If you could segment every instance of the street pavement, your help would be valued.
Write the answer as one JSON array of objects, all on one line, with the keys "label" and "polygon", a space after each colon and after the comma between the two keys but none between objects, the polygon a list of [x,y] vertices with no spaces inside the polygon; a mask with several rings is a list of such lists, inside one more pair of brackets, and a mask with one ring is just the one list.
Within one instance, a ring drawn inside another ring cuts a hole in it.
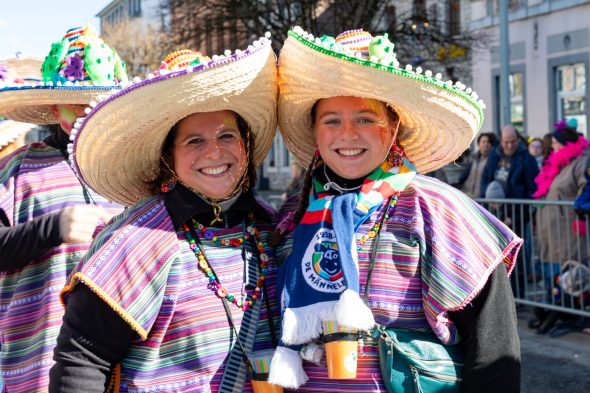
[{"label": "street pavement", "polygon": [[558,338],[552,338],[548,335],[539,335],[527,327],[527,322],[532,316],[531,307],[519,306],[518,311],[518,327],[521,344],[522,366],[521,393],[590,393],[590,335],[577,332],[572,332]]}]

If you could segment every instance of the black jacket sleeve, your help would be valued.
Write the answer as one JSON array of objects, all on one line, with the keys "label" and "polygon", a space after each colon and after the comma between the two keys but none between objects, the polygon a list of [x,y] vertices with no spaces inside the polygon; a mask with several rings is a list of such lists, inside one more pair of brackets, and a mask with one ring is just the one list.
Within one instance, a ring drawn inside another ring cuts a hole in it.
[{"label": "black jacket sleeve", "polygon": [[0,271],[6,271],[24,267],[29,262],[62,243],[62,239],[59,226],[60,213],[41,216],[21,224],[10,226],[8,219],[4,211],[0,209]]},{"label": "black jacket sleeve", "polygon": [[49,393],[74,393],[78,392],[93,393],[104,392],[109,383],[113,367],[125,357],[134,337],[135,333],[123,319],[101,299],[85,285],[79,283],[68,297],[68,302],[61,329],[54,352],[54,359],[57,363],[50,369],[50,380]]},{"label": "black jacket sleeve", "polygon": [[505,265],[501,264],[494,270],[483,289],[467,307],[461,310],[449,313],[449,317],[455,324],[461,336],[461,344],[465,354],[464,377],[462,387],[462,392],[476,393],[520,393],[520,343],[517,331],[517,322],[514,299],[506,273]]}]

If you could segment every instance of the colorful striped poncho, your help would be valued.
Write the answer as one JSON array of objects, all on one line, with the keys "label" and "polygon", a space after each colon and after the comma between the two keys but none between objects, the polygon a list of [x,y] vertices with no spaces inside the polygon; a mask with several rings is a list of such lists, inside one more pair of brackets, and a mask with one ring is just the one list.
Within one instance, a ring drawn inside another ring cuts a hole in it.
[{"label": "colorful striped poncho", "polygon": [[[79,269],[73,276],[71,284],[64,292],[64,302],[70,289],[82,283],[90,288],[121,316],[137,334],[126,357],[115,372],[112,387],[115,392],[251,392],[252,388],[220,298],[208,286],[208,279],[201,270],[183,231],[176,231],[161,196],[155,196],[146,199],[130,208],[97,237]],[[255,286],[260,273],[258,255],[253,249],[250,241],[245,242],[245,253],[251,260],[246,271],[242,247],[220,246],[212,241],[202,239],[202,248],[220,280],[230,293],[239,294],[246,274],[249,284]],[[233,319],[248,356],[272,347],[266,304],[260,298],[246,311],[231,305]],[[274,284],[278,268],[272,257],[268,265],[266,282],[274,326],[279,329],[279,313]],[[214,230],[219,240],[234,238],[244,233],[243,225],[226,229]],[[261,241],[265,244],[273,225],[258,225]]]},{"label": "colorful striped poncho", "polygon": [[[59,299],[59,292],[67,282],[68,277],[88,248],[89,244],[63,244],[50,250],[20,269],[0,273],[0,373],[6,390],[18,392],[47,392],[49,370],[53,363],[53,351],[62,321],[64,311]],[[6,213],[11,225],[18,225],[40,216],[57,212],[69,206],[87,203],[83,188],[59,150],[42,143],[36,143],[20,149],[0,161],[0,208]],[[122,208],[87,190],[95,202],[112,214],[120,212]]]},{"label": "colorful striped poncho", "polygon": [[[371,288],[368,303],[377,323],[389,327],[395,327],[425,331],[432,330],[444,344],[453,344],[460,341],[456,328],[446,316],[447,312],[462,309],[476,296],[485,284],[489,276],[498,265],[504,264],[508,273],[512,271],[522,241],[505,226],[483,208],[462,193],[447,185],[429,177],[417,175],[400,195],[393,213],[380,232],[381,238],[371,282]],[[326,367],[304,362],[304,369],[309,379],[297,392],[329,392],[348,393],[387,392],[381,380],[377,346],[373,340],[364,338],[359,348],[357,378],[349,380],[329,380]],[[364,291],[373,240],[365,241],[358,253],[360,294]],[[356,242],[370,230],[383,213],[384,204],[365,221],[356,233]],[[295,246],[291,233],[277,251],[277,259],[283,262]],[[282,218],[297,208],[292,201],[280,211]]]}]

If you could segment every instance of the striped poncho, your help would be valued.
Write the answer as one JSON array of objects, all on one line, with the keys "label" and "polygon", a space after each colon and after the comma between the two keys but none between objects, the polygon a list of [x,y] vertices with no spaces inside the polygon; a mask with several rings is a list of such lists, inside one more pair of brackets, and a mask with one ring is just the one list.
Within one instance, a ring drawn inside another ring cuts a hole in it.
[{"label": "striped poncho", "polygon": [[[68,277],[88,248],[89,244],[63,244],[50,250],[20,269],[0,273],[0,370],[6,391],[23,392],[47,392],[49,370],[53,363],[53,350],[60,328],[64,311],[59,299],[59,292],[67,282]],[[20,149],[0,161],[0,207],[6,214],[12,226],[24,223],[39,216],[55,213],[69,206],[87,203],[83,188],[59,150],[42,143],[36,143]],[[108,202],[103,198],[87,190],[94,202],[104,208],[112,215],[122,211],[120,206]]]},{"label": "striped poncho", "polygon": [[[389,327],[396,327],[423,331],[432,330],[443,344],[453,344],[460,341],[455,325],[447,317],[447,312],[462,309],[478,294],[495,268],[501,264],[505,264],[507,273],[511,272],[522,241],[487,211],[462,193],[447,185],[431,178],[417,175],[400,195],[393,214],[380,232],[380,242],[373,273],[368,303],[377,323]],[[379,365],[378,348],[373,340],[364,339],[359,349],[357,379],[329,381],[326,367],[304,362],[304,369],[309,379],[297,392],[329,392],[348,393],[387,392],[381,380]],[[373,240],[365,241],[358,253],[360,294],[364,291]],[[356,242],[372,228],[374,223],[382,216],[385,205],[373,212],[356,233]],[[291,233],[277,251],[277,258],[284,261],[294,246]],[[281,216],[286,216],[297,207],[292,203],[282,209]]]},{"label": "striped poncho", "polygon": [[[114,391],[125,392],[251,392],[252,388],[220,298],[208,286],[209,280],[201,270],[183,231],[176,231],[161,195],[148,198],[130,208],[98,236],[64,294],[65,303],[73,286],[83,284],[90,288],[126,321],[137,334],[125,358],[115,371],[112,386]],[[239,294],[246,274],[248,283],[255,286],[260,273],[258,255],[248,240],[244,247],[220,246],[211,240],[202,239],[202,248],[221,283],[232,294]],[[260,296],[246,312],[230,304],[233,319],[248,356],[272,347],[266,304]],[[274,326],[279,327],[279,313],[274,284],[278,268],[271,257],[267,269],[267,293]],[[225,229],[215,229],[216,236],[221,240],[235,238],[243,234],[243,224]],[[268,250],[267,237],[273,225],[257,225],[264,248]],[[245,272],[244,255],[248,256],[248,268]]]}]

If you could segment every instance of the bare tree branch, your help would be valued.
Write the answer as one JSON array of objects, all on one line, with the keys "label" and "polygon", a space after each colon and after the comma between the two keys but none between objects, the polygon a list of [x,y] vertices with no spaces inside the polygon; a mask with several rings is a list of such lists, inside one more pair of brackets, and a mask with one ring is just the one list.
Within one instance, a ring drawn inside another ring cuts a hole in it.
[{"label": "bare tree branch", "polygon": [[127,63],[127,70],[130,77],[137,76],[144,77],[149,72],[158,68],[163,58],[172,50],[172,46],[166,33],[149,25],[143,25],[140,19],[126,19],[114,26],[105,26],[102,35],[105,41],[118,52],[119,56]]},{"label": "bare tree branch", "polygon": [[[457,80],[457,68],[465,68],[472,50],[487,46],[490,42],[483,33],[473,33],[463,30],[454,34],[449,33],[457,28],[449,21],[448,12],[439,13],[437,4],[427,10],[423,1],[414,1],[410,7],[407,0],[387,1],[377,0],[169,0],[172,18],[172,28],[176,44],[204,51],[210,54],[221,53],[224,49],[242,47],[269,30],[273,36],[274,49],[278,52],[287,36],[288,30],[297,25],[315,35],[321,34],[336,35],[343,31],[361,27],[376,34],[388,33],[396,45],[399,63],[444,71],[447,77]],[[397,9],[403,9],[403,13],[397,13]],[[238,45],[227,45],[233,41]]]}]

